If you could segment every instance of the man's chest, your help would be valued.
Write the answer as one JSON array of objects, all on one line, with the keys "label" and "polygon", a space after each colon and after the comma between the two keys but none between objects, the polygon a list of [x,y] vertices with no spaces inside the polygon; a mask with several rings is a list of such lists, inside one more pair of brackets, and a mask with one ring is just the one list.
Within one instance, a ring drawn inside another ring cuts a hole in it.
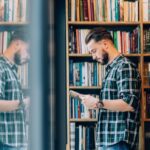
[{"label": "man's chest", "polygon": [[17,73],[11,70],[7,70],[5,73],[5,82],[4,86],[5,92],[5,99],[20,99],[22,96],[22,92],[20,83],[18,79]]},{"label": "man's chest", "polygon": [[115,68],[112,68],[106,71],[106,72],[102,85],[102,89],[111,89],[109,90],[113,89],[117,89],[117,67],[113,67]]},{"label": "man's chest", "polygon": [[102,83],[101,94],[101,98],[104,99],[116,99],[118,95],[117,79],[117,68],[112,68],[108,70],[107,70],[103,81]]}]

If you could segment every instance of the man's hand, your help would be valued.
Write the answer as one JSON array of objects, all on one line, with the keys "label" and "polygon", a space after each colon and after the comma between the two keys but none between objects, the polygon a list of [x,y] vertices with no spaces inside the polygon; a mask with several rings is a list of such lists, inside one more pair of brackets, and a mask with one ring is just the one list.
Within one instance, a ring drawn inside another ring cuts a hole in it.
[{"label": "man's hand", "polygon": [[97,108],[97,104],[99,101],[100,100],[90,95],[85,95],[81,97],[82,99],[82,103],[89,109],[96,109]]}]

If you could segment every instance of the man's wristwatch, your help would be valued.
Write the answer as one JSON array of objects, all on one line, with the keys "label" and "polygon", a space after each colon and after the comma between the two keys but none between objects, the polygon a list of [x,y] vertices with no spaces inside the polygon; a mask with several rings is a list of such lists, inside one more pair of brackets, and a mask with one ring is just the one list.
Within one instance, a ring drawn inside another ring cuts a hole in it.
[{"label": "man's wristwatch", "polygon": [[101,101],[99,101],[96,105],[97,108],[100,109],[98,108],[103,108],[104,106],[103,102]]}]

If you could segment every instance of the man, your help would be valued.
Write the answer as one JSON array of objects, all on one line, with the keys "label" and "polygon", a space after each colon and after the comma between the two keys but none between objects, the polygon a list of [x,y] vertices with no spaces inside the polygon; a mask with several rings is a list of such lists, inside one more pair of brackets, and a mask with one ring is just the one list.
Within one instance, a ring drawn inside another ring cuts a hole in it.
[{"label": "man", "polygon": [[0,150],[25,150],[27,145],[26,133],[25,130],[25,119],[24,108],[29,105],[29,98],[24,99],[20,84],[18,79],[17,72],[17,65],[21,65],[25,63],[29,60],[29,46],[28,42],[29,38],[28,33],[23,30],[16,30],[12,35],[12,37],[10,43],[8,47],[4,52],[4,53],[0,58]]},{"label": "man", "polygon": [[99,110],[97,127],[96,132],[96,146],[98,150],[137,150],[138,140],[139,123],[140,103],[140,97],[141,81],[139,73],[135,64],[130,61],[118,52],[113,43],[113,39],[110,33],[103,28],[97,28],[90,31],[86,37],[85,41],[94,60],[96,60],[103,65],[107,65],[106,68],[106,73],[105,78],[103,81],[101,90],[100,95],[100,100],[93,97],[89,95],[86,95],[82,97],[83,102],[88,108],[93,109],[98,108]]}]

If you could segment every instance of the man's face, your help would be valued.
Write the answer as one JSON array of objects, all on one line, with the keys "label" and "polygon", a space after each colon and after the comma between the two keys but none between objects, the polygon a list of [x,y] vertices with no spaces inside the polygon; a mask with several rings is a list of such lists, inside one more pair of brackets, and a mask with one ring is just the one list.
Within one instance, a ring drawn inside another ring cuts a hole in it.
[{"label": "man's face", "polygon": [[27,63],[28,62],[30,57],[29,52],[29,44],[26,43],[22,41],[21,40],[20,45],[18,50],[15,54],[14,57],[14,61],[17,65],[21,65]]},{"label": "man's face", "polygon": [[89,53],[92,54],[92,58],[97,61],[103,65],[105,65],[109,62],[108,51],[107,53],[103,44],[103,41],[97,42],[96,42],[93,40],[91,40],[88,44]]}]

